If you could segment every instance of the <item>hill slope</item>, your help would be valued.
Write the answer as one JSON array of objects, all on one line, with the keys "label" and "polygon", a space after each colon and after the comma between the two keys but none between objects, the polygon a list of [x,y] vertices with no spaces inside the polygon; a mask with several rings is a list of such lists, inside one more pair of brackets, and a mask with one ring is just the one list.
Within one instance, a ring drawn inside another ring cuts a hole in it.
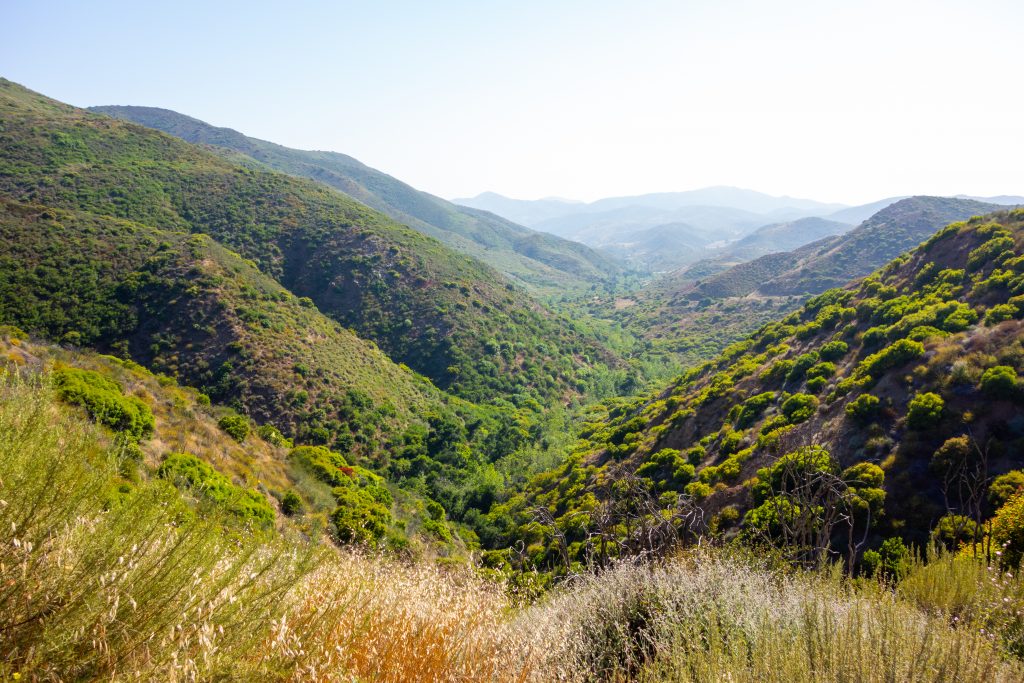
[{"label": "hill slope", "polygon": [[0,82],[0,109],[3,115],[0,137],[0,193],[15,200],[117,217],[181,233],[204,233],[255,262],[259,268],[297,296],[309,296],[324,314],[379,344],[395,361],[403,362],[454,393],[477,401],[524,392],[535,396],[566,398],[579,391],[613,359],[595,344],[586,341],[493,270],[318,183],[238,164],[152,129],[90,113],[53,101],[5,80]]},{"label": "hill slope", "polygon": [[450,247],[473,256],[526,285],[543,289],[585,286],[604,279],[618,270],[618,265],[584,245],[528,229],[488,212],[459,206],[416,189],[349,156],[333,152],[297,150],[246,136],[232,129],[215,127],[193,118],[166,109],[132,106],[98,106],[88,110],[157,129],[192,143],[218,146],[244,154],[276,170],[322,182],[406,225],[439,239]]},{"label": "hill slope", "polygon": [[418,414],[441,407],[440,393],[406,369],[399,368],[378,349],[322,315],[308,302],[303,302],[245,260],[203,235],[161,230],[124,220],[0,200],[0,321],[47,337],[129,356],[144,365],[200,388],[216,401],[235,404],[260,422],[271,422],[290,435],[305,440],[324,429],[323,442],[355,438],[371,454]]},{"label": "hill slope", "polygon": [[[771,324],[643,401],[613,403],[584,429],[579,451],[561,468],[535,480],[531,493],[491,514],[507,539],[534,543],[531,561],[556,567],[569,554],[581,561],[614,547],[632,552],[648,548],[652,537],[638,538],[635,533],[655,534],[651,510],[664,508],[669,518],[678,513],[703,529],[738,530],[754,539],[785,536],[764,505],[778,500],[780,468],[803,456],[779,457],[812,444],[822,449],[804,472],[831,476],[860,506],[850,519],[850,536],[866,540],[847,547],[846,527],[821,541],[854,560],[860,551],[894,534],[920,544],[945,514],[979,522],[990,510],[986,492],[994,476],[1024,466],[1024,423],[1020,420],[1024,383],[1024,209],[953,224],[862,282],[823,293],[783,320]],[[546,527],[534,513],[538,504],[553,511]]]}]

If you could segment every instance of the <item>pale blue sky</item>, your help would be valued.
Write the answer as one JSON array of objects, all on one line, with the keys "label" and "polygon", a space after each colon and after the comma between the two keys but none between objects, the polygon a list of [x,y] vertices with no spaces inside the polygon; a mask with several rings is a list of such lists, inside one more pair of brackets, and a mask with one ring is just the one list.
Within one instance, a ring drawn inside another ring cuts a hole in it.
[{"label": "pale blue sky", "polygon": [[549,2],[166,2],[0,0],[0,75],[74,105],[127,104],[162,106],[292,147],[339,150],[435,194],[453,198],[490,190],[525,198],[555,195],[582,199],[729,184],[770,192],[852,203],[898,194],[1024,194],[1024,39],[1024,4],[1017,0],[874,0]]}]

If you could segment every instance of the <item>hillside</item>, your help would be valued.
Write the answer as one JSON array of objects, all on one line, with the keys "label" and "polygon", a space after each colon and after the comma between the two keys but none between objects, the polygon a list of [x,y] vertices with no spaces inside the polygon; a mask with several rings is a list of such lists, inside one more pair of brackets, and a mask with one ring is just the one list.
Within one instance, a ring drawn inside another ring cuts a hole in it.
[{"label": "hillside", "polygon": [[782,272],[758,287],[760,293],[770,295],[814,294],[838,286],[872,271],[903,252],[914,247],[947,223],[998,210],[1000,206],[966,199],[931,197],[912,197],[897,202],[883,209],[835,242],[810,255],[801,257],[799,266],[790,272]]},{"label": "hillside", "polygon": [[812,217],[785,222],[766,225],[723,249],[723,253],[715,257],[719,261],[746,261],[768,254],[793,250],[824,238],[845,233],[851,229],[852,225],[832,220]]},{"label": "hillside", "polygon": [[[1020,581],[999,574],[995,592],[992,572],[978,566],[948,562],[914,569],[894,599],[892,591],[823,574],[785,572],[752,557],[704,550],[648,567],[628,564],[551,591],[548,600],[527,605],[495,569],[472,570],[362,552],[329,552],[317,543],[317,528],[257,466],[232,479],[171,449],[188,445],[209,453],[225,444],[231,461],[285,451],[250,436],[243,445],[231,445],[193,392],[168,385],[137,367],[61,352],[49,377],[32,367],[38,348],[4,332],[4,355],[21,370],[0,375],[0,543],[6,560],[0,564],[0,675],[9,680],[171,681],[180,679],[286,681],[321,679],[451,683],[470,680],[528,683],[674,679],[691,670],[725,673],[738,680],[811,681],[848,679],[852,671],[875,672],[880,666],[900,679],[916,674],[947,683],[1007,683],[1021,678],[1021,664],[1010,657],[1013,631],[1001,621],[1021,606]],[[141,442],[146,457],[136,462],[106,429],[90,422],[81,408],[65,404],[59,389],[45,380],[68,373],[96,373],[116,391],[155,408],[155,433]],[[960,618],[971,628],[952,628],[934,596],[915,588],[954,568],[961,578],[954,586],[971,597],[962,603]],[[713,643],[687,652],[672,647],[683,636]],[[743,639],[742,651],[718,637],[723,628]],[[334,491],[374,490],[351,483]],[[644,614],[643,631],[637,631],[637,613]],[[786,678],[768,677],[781,669]]]},{"label": "hillside", "polygon": [[[645,400],[613,402],[594,412],[575,454],[562,467],[536,479],[524,496],[492,511],[493,533],[530,546],[527,565],[565,568],[570,561],[595,562],[622,552],[652,551],[677,534],[738,534],[752,542],[798,544],[789,550],[830,553],[856,567],[888,537],[922,545],[943,519],[939,539],[979,538],[976,531],[995,508],[988,490],[996,476],[1024,467],[1024,426],[1020,419],[1024,379],[1024,209],[952,224],[866,280],[822,293],[785,318],[768,325]],[[536,517],[537,504],[552,511],[549,517]]]},{"label": "hillside", "polygon": [[612,261],[583,245],[531,230],[488,212],[459,206],[416,189],[349,156],[333,152],[297,150],[246,136],[232,129],[215,127],[193,118],[166,109],[132,106],[98,106],[88,110],[163,131],[192,143],[216,146],[244,154],[275,170],[312,179],[325,184],[400,222],[438,239],[453,249],[473,256],[526,286],[545,289],[588,286],[615,273],[619,267]]},{"label": "hillside", "polygon": [[590,315],[614,319],[651,344],[651,353],[672,358],[688,366],[712,358],[733,342],[743,338],[764,324],[794,310],[810,294],[820,293],[826,284],[837,286],[867,274],[953,220],[958,220],[999,208],[993,205],[958,199],[916,197],[892,204],[853,230],[820,239],[790,251],[773,253],[722,270],[713,260],[704,260],[690,267],[661,276],[639,291],[606,299],[594,298],[584,308]]},{"label": "hillside", "polygon": [[615,358],[568,328],[564,321],[539,305],[495,271],[316,182],[236,164],[210,152],[154,130],[63,105],[7,81],[0,81],[0,111],[4,112],[0,134],[0,193],[14,200],[120,218],[174,232],[203,233],[242,255],[296,296],[310,298],[322,313],[378,344],[395,362],[403,362],[460,397],[484,401],[520,393],[566,401],[599,379]]},{"label": "hillside", "polygon": [[323,442],[357,439],[371,456],[415,416],[439,408],[441,396],[429,383],[391,362],[385,354],[318,312],[308,300],[302,301],[252,265],[204,235],[160,230],[124,220],[0,200],[0,320],[49,338],[122,355],[202,390],[218,402],[233,403],[260,422],[270,422],[289,435],[304,440],[324,429]]}]

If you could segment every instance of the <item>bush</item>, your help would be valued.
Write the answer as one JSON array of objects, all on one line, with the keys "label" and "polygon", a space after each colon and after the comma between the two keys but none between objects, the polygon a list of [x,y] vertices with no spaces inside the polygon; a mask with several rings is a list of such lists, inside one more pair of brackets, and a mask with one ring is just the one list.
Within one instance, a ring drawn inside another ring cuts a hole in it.
[{"label": "bush", "polygon": [[152,433],[154,426],[154,419],[149,406],[136,397],[124,396],[121,387],[117,382],[94,371],[71,368],[65,368],[54,372],[53,379],[58,395],[63,401],[84,407],[91,417],[100,423],[116,431],[123,432],[138,440]]},{"label": "bush", "polygon": [[[877,559],[877,563],[872,573],[894,582],[898,582],[907,575],[910,570],[912,557],[910,551],[900,537],[892,537],[885,540],[875,555]],[[864,556],[866,565],[868,560],[868,552]]]},{"label": "bush", "polygon": [[249,424],[247,419],[240,415],[232,413],[224,416],[218,421],[218,426],[236,441],[241,442],[246,438],[249,432]]},{"label": "bush", "polygon": [[330,517],[336,528],[338,540],[344,543],[366,544],[374,547],[384,536],[391,521],[391,513],[365,490],[349,487],[338,487],[332,491],[338,505]]},{"label": "bush", "polygon": [[222,509],[246,522],[252,522],[260,526],[267,527],[272,525],[275,517],[274,510],[263,496],[256,491],[235,486],[222,474],[190,453],[171,453],[157,469],[157,476],[170,481],[180,488],[191,490],[199,497],[209,500]]},{"label": "bush", "polygon": [[1019,492],[1012,495],[1002,507],[996,512],[991,521],[991,533],[994,544],[1000,548],[1000,559],[1003,566],[1010,567],[1015,569],[1019,566],[1024,555],[1024,492]]},{"label": "bush", "polygon": [[975,521],[963,515],[947,514],[941,518],[931,534],[932,541],[948,550],[955,550],[963,545],[974,543],[978,537],[979,528]]},{"label": "bush", "polygon": [[856,375],[867,375],[877,378],[882,372],[902,365],[924,354],[924,347],[922,343],[906,339],[901,339],[893,344],[867,357],[858,365]]},{"label": "bush", "polygon": [[880,409],[881,400],[870,394],[865,393],[860,395],[857,399],[848,403],[845,410],[848,417],[861,423],[867,423],[874,419]]},{"label": "bush", "polygon": [[301,512],[303,508],[303,503],[301,497],[295,491],[288,489],[281,498],[281,512],[287,516],[293,516]]},{"label": "bush", "polygon": [[811,417],[818,408],[819,402],[817,398],[813,395],[797,393],[791,396],[782,404],[781,409],[782,413],[790,424],[797,424],[805,421]]},{"label": "bush", "polygon": [[926,429],[936,425],[941,420],[944,407],[944,401],[939,395],[932,392],[917,393],[908,405],[907,424],[912,429]]},{"label": "bush", "polygon": [[848,344],[840,340],[836,340],[824,344],[819,351],[820,358],[824,361],[837,361],[846,355],[848,351]]},{"label": "bush", "polygon": [[993,507],[998,508],[1004,504],[1015,494],[1024,489],[1024,471],[1018,470],[1013,470],[995,478],[989,488],[989,500]]},{"label": "bush", "polygon": [[997,366],[986,369],[980,380],[980,388],[983,393],[993,398],[1002,399],[1012,398],[1019,394],[1017,370],[1009,366]]}]

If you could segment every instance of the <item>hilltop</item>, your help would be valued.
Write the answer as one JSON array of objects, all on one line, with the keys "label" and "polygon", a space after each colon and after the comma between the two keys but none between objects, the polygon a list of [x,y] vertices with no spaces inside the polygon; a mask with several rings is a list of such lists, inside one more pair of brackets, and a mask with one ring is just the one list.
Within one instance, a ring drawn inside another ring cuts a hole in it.
[{"label": "hilltop", "polygon": [[196,119],[165,109],[135,106],[96,106],[90,111],[137,123],[175,136],[192,143],[215,146],[245,155],[273,169],[323,183],[404,224],[436,238],[457,251],[471,255],[527,287],[545,290],[583,287],[606,279],[620,268],[608,258],[581,244],[531,230],[486,211],[459,206],[414,188],[349,156],[334,152],[297,150],[247,136],[228,128],[215,127]]},{"label": "hilltop", "polygon": [[480,402],[519,394],[567,401],[603,381],[615,357],[587,339],[494,270],[376,212],[320,183],[238,163],[160,132],[58,103],[7,81],[0,81],[0,109],[3,113],[3,132],[0,141],[0,193],[16,201],[125,219],[171,232],[202,233],[245,257],[295,296],[309,298],[321,313],[379,345],[395,362],[402,362],[458,396]]}]

